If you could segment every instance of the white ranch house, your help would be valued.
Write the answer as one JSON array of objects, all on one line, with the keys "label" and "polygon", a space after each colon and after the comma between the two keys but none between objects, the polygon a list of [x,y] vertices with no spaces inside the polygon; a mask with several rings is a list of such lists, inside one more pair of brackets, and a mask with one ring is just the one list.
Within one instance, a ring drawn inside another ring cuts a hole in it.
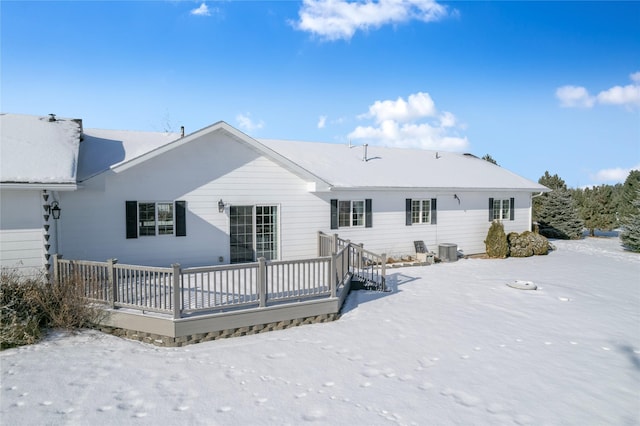
[{"label": "white ranch house", "polygon": [[394,276],[386,276],[387,257],[416,256],[416,242],[424,242],[429,250],[455,247],[466,254],[484,253],[486,235],[492,220],[502,220],[506,232],[522,232],[531,228],[532,197],[549,189],[469,154],[334,144],[255,139],[222,121],[188,135],[178,134],[84,129],[80,120],[1,113],[0,265],[27,274],[47,271],[55,280],[78,279],[87,298],[107,306],[109,314],[101,324],[125,330],[151,341],[174,345],[336,318],[354,280],[369,288],[393,289]]},{"label": "white ranch house", "polygon": [[[184,266],[214,265],[256,261],[260,256],[270,260],[289,260],[317,256],[317,231],[361,243],[369,250],[390,256],[415,255],[414,241],[424,241],[428,248],[436,251],[440,243],[453,243],[467,255],[485,252],[484,240],[492,219],[502,220],[506,232],[531,230],[532,196],[548,189],[470,154],[334,144],[254,139],[222,121],[188,135],[160,133],[81,129],[81,121],[6,114],[2,117],[1,266],[35,268],[46,265],[48,255],[58,253],[69,259],[104,260],[116,257],[122,263],[167,266],[177,262]],[[55,201],[61,210],[59,219],[53,220],[45,209]]]}]

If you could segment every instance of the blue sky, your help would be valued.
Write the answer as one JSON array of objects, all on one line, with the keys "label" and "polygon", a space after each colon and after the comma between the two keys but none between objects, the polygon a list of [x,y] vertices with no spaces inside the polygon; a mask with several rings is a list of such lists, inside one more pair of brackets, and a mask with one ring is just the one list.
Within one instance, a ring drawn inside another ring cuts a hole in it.
[{"label": "blue sky", "polygon": [[346,2],[341,0],[273,1],[1,1],[1,43],[0,110],[6,112],[83,118],[86,128],[175,131],[184,125],[188,134],[223,119],[254,137],[395,146],[489,154],[502,166],[535,181],[547,171],[560,176],[571,187],[622,183],[631,169],[640,169],[640,2],[435,2],[423,0],[389,0],[377,2]]}]

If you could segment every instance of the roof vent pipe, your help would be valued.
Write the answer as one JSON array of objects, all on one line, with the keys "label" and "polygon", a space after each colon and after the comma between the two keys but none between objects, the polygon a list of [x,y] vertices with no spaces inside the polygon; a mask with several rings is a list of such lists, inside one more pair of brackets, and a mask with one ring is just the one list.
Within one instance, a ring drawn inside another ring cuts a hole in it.
[{"label": "roof vent pipe", "polygon": [[184,126],[181,126],[180,129],[181,133],[181,137],[184,137],[185,133],[185,129]]},{"label": "roof vent pipe", "polygon": [[363,161],[367,162],[368,161],[367,154],[368,144],[365,143],[363,146],[364,150],[364,154]]},{"label": "roof vent pipe", "polygon": [[56,115],[54,114],[49,114],[49,118],[48,121],[51,122],[55,122],[56,120]]}]

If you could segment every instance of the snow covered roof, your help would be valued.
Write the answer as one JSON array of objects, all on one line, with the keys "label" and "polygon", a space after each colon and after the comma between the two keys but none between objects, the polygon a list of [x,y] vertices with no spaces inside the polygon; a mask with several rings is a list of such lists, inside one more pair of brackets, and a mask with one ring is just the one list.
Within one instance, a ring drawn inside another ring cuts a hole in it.
[{"label": "snow covered roof", "polygon": [[75,187],[81,131],[81,121],[72,119],[44,117],[29,115],[2,113],[0,117],[0,182],[4,185],[18,184],[23,185],[40,186],[50,184],[61,184]]},{"label": "snow covered roof", "polygon": [[365,146],[348,146],[344,144],[299,142],[279,140],[260,139],[259,141],[335,187],[346,189],[351,188],[427,188],[450,189],[500,190],[549,191],[546,187],[522,177],[503,168],[469,154],[411,149],[390,148],[377,146],[367,146],[365,162]]},{"label": "snow covered roof", "polygon": [[168,144],[180,137],[179,133],[111,130],[95,129],[85,129],[83,141],[80,146],[78,176],[78,181],[83,181],[109,169],[123,164]]},{"label": "snow covered roof", "polygon": [[110,169],[117,171],[132,167],[154,156],[174,149],[211,132],[222,131],[260,151],[265,155],[302,177],[316,183],[317,190],[325,190],[331,187],[343,189],[401,189],[416,188],[497,190],[548,191],[546,187],[472,155],[458,153],[368,146],[367,151],[367,161],[362,161],[365,155],[363,146],[352,147],[342,144],[291,141],[267,139],[254,139],[222,121],[183,137],[176,133],[127,131],[88,129],[84,131],[84,138],[80,148],[78,178],[80,182]]}]

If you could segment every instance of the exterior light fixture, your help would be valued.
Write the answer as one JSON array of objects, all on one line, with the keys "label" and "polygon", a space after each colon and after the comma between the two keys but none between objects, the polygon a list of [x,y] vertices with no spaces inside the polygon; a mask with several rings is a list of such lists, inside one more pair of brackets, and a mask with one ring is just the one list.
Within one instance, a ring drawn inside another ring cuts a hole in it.
[{"label": "exterior light fixture", "polygon": [[459,205],[461,201],[460,198],[456,195],[458,194],[454,194],[453,198],[458,201]]},{"label": "exterior light fixture", "polygon": [[57,201],[53,201],[50,208],[51,216],[52,214],[53,219],[57,220],[60,218],[61,208],[60,209],[59,204]]},{"label": "exterior light fixture", "polygon": [[225,208],[225,205],[222,199],[221,198],[218,202],[218,207],[219,213],[223,213]]}]

